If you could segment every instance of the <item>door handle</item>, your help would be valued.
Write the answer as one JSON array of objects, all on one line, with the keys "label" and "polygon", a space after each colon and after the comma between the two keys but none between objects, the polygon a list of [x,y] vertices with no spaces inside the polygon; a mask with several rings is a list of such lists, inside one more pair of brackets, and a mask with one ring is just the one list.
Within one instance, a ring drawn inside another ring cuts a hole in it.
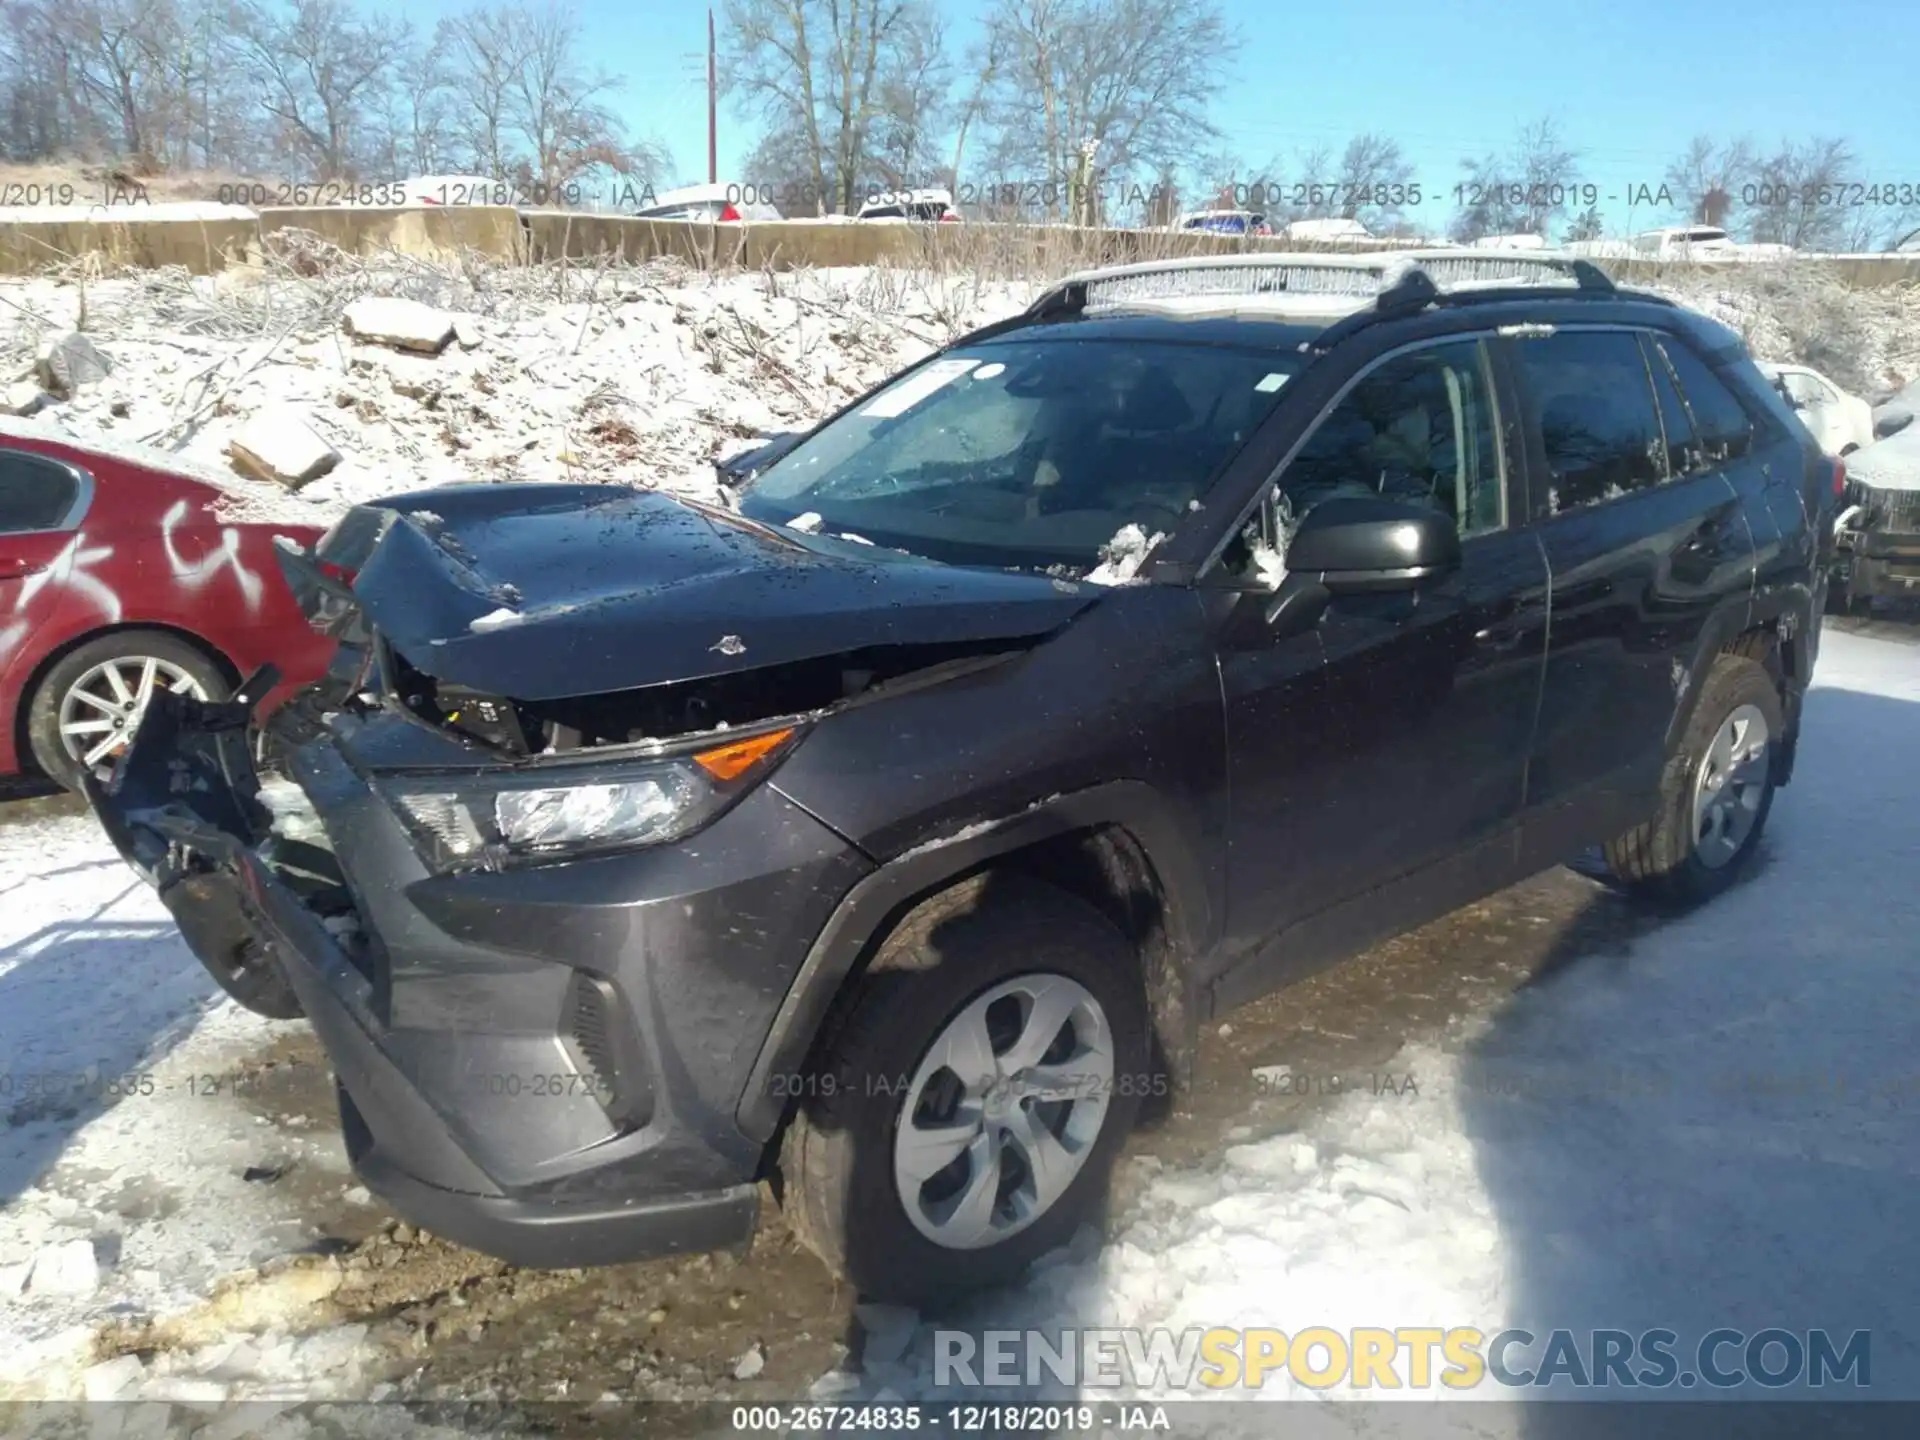
[{"label": "door handle", "polygon": [[16,557],[0,557],[0,579],[18,579],[44,570],[48,567],[44,562],[32,561]]}]

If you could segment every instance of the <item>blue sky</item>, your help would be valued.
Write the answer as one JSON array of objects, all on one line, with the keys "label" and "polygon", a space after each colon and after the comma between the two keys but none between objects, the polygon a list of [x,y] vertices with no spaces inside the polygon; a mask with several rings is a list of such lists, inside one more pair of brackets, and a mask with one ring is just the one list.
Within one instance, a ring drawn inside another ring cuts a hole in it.
[{"label": "blue sky", "polygon": [[[1847,136],[1864,162],[1864,179],[1920,186],[1920,6],[1909,0],[1727,3],[1723,0],[1528,0],[1394,0],[1288,5],[1271,0],[1221,0],[1240,36],[1214,116],[1234,150],[1256,164],[1319,144],[1336,149],[1355,133],[1375,129],[1399,139],[1426,187],[1451,195],[1462,155],[1503,149],[1520,123],[1551,115],[1583,157],[1584,178],[1599,186],[1610,225],[1665,223],[1666,217],[1626,213],[1628,187],[1658,184],[1669,160],[1698,132],[1729,138],[1745,134],[1764,146],[1821,135]],[[704,7],[645,0],[576,0],[592,57],[627,80],[620,108],[633,132],[654,135],[670,146],[679,181],[705,180]],[[719,147],[722,179],[737,178],[754,134],[722,104]],[[962,38],[980,6],[974,0],[951,0]],[[415,14],[426,19],[442,1],[434,0]]]}]

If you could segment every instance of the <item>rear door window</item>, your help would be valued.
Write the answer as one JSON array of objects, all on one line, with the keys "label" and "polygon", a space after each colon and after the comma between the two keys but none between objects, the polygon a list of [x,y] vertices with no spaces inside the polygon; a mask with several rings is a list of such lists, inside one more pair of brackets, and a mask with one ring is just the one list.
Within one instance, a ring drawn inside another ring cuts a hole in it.
[{"label": "rear door window", "polygon": [[1667,478],[1664,441],[1651,378],[1635,333],[1624,331],[1561,331],[1520,341],[1513,352],[1524,382],[1529,423],[1544,447],[1547,472],[1546,508],[1552,514],[1604,503],[1657,485]]},{"label": "rear door window", "polygon": [[1753,448],[1754,423],[1736,397],[1691,348],[1673,336],[1659,336],[1655,346],[1666,359],[1691,412],[1700,436],[1701,462],[1711,468],[1742,457]]},{"label": "rear door window", "polygon": [[67,468],[38,455],[20,451],[0,450],[0,534],[55,530],[64,524],[78,495],[78,482]]}]

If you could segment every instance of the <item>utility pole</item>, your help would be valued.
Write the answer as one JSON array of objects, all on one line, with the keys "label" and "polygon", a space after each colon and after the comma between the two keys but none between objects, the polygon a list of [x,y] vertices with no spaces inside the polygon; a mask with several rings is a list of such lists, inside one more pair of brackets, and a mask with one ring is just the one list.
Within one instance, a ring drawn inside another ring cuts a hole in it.
[{"label": "utility pole", "polygon": [[713,9],[709,7],[707,15],[708,41],[707,70],[708,148],[709,184],[717,184],[717,57]]}]

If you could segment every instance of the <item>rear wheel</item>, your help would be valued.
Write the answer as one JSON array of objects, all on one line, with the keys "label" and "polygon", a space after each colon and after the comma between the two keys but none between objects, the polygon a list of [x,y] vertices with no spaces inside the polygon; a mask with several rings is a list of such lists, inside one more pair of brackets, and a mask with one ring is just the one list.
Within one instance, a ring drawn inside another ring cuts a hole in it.
[{"label": "rear wheel", "polygon": [[915,1305],[1014,1280],[1039,1256],[1066,1243],[1104,1200],[1109,1169],[1151,1080],[1143,990],[1132,945],[1098,912],[1059,890],[1023,880],[989,877],[965,883],[912,913],[877,955],[786,1136],[782,1160],[786,1209],[798,1234],[833,1269],[870,1297]]},{"label": "rear wheel", "polygon": [[34,692],[28,711],[28,738],[36,762],[49,777],[69,789],[77,789],[83,769],[104,777],[136,731],[151,695],[162,689],[200,699],[224,699],[230,690],[226,678],[211,657],[179,637],[159,631],[127,630],[104,635],[76,647],[49,669]]},{"label": "rear wheel", "polygon": [[1727,888],[1750,857],[1764,827],[1775,793],[1775,758],[1786,739],[1783,707],[1774,681],[1765,666],[1743,655],[1723,654],[1715,658],[1682,741],[1664,772],[1659,808],[1653,818],[1606,846],[1607,859],[1617,877],[1660,898],[1687,902],[1703,900]]}]

